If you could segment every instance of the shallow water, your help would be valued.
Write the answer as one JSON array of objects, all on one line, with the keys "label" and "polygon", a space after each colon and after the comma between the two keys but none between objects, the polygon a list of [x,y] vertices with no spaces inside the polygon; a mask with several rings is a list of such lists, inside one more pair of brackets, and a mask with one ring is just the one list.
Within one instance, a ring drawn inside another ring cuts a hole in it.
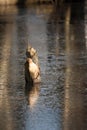
[{"label": "shallow water", "polygon": [[[87,23],[86,6],[85,8],[84,19],[80,17],[80,20],[73,21],[70,25],[64,22],[63,20],[59,19],[59,15],[51,5],[43,5],[39,6],[31,6],[28,8],[20,8],[14,7],[0,8],[0,130],[87,130],[87,35],[86,33]],[[24,64],[26,60],[25,52],[29,42],[35,48],[38,53],[41,70],[41,77],[42,81],[41,84],[36,84],[26,89],[25,82],[24,68]]]}]

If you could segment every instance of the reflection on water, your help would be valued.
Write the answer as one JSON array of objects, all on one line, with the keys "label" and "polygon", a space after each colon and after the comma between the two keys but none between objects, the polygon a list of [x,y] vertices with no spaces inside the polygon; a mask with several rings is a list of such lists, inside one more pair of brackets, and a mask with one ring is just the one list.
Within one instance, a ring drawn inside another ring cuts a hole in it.
[{"label": "reflection on water", "polygon": [[[85,37],[86,18],[80,17],[78,12],[77,15],[77,19],[70,24],[61,20],[57,11],[50,5],[42,5],[40,6],[34,6],[27,8],[23,8],[11,7],[5,9],[0,7],[0,130],[63,130],[61,129],[68,130],[86,130],[87,126],[87,81],[86,82],[87,76],[86,72],[87,70],[87,46]],[[25,60],[26,60],[25,53],[28,40],[32,45],[37,50],[39,58],[41,69],[41,77],[42,81],[41,84],[37,84],[33,86],[25,86],[24,67]],[[83,11],[79,13],[84,15],[84,7],[85,6],[81,7]]]},{"label": "reflection on water", "polygon": [[[87,95],[86,90],[87,84],[86,80],[87,76],[86,72],[87,70],[87,55],[85,39],[85,33],[84,22],[80,23],[82,22],[80,21],[75,22],[73,25],[67,26],[66,24],[65,31],[67,35],[65,39],[66,41],[66,53],[67,57],[66,64],[66,70],[65,87],[65,99],[64,97],[65,102],[64,117],[64,129],[67,130],[73,129],[76,130],[86,130],[87,128],[87,119],[86,121],[87,115],[87,110],[86,105],[87,107],[87,102],[85,100]],[[77,19],[78,20],[78,16]]]},{"label": "reflection on water", "polygon": [[29,84],[25,86],[25,93],[27,101],[29,105],[30,109],[33,109],[35,105],[36,103],[37,105],[37,102],[39,95],[40,84],[36,84],[32,85],[33,84]]}]

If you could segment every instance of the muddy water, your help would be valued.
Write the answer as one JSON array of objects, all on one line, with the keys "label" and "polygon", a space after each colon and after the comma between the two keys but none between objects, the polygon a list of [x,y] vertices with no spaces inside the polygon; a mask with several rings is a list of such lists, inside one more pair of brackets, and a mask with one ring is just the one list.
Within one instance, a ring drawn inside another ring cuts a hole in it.
[{"label": "muddy water", "polygon": [[[77,19],[70,24],[64,23],[63,19],[59,19],[59,15],[51,5],[44,5],[40,6],[33,6],[28,8],[6,7],[8,8],[0,7],[0,130],[87,130],[87,38],[86,34],[87,22],[86,8],[85,6],[84,18]],[[42,81],[41,84],[35,84],[34,86],[30,86],[26,89],[25,82],[24,69],[24,65],[26,58],[25,53],[28,42],[36,49],[38,53],[41,70],[41,77]],[[79,15],[77,12],[77,17]]]}]

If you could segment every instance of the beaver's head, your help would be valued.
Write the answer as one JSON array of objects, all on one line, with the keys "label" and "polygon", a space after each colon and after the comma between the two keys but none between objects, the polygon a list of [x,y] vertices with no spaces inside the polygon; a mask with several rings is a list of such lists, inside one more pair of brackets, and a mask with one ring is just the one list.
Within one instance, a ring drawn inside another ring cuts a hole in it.
[{"label": "beaver's head", "polygon": [[36,51],[35,49],[30,46],[29,45],[26,51],[26,56],[29,58],[31,58],[35,55]]}]

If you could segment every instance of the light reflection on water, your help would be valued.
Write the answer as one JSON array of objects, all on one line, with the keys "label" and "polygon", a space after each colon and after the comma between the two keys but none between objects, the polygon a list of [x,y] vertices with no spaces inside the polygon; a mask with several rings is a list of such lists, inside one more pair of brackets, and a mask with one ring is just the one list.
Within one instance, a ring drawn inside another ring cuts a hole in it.
[{"label": "light reflection on water", "polygon": [[[87,128],[86,123],[87,112],[86,108],[87,104],[87,80],[86,82],[87,76],[86,72],[87,70],[87,54],[85,38],[85,27],[84,20],[79,22],[74,21],[72,25],[65,24],[59,20],[59,15],[52,6],[48,5],[49,6],[43,5],[45,6],[37,6],[26,8],[19,8],[15,7],[11,8],[7,8],[7,11],[3,9],[1,10],[0,23],[0,129],[3,130],[60,130],[64,129],[65,130],[82,130]],[[25,83],[24,70],[24,65],[26,58],[25,53],[28,40],[32,45],[37,50],[39,58],[41,69],[41,73],[42,83],[34,86],[30,86],[26,89]]]}]

